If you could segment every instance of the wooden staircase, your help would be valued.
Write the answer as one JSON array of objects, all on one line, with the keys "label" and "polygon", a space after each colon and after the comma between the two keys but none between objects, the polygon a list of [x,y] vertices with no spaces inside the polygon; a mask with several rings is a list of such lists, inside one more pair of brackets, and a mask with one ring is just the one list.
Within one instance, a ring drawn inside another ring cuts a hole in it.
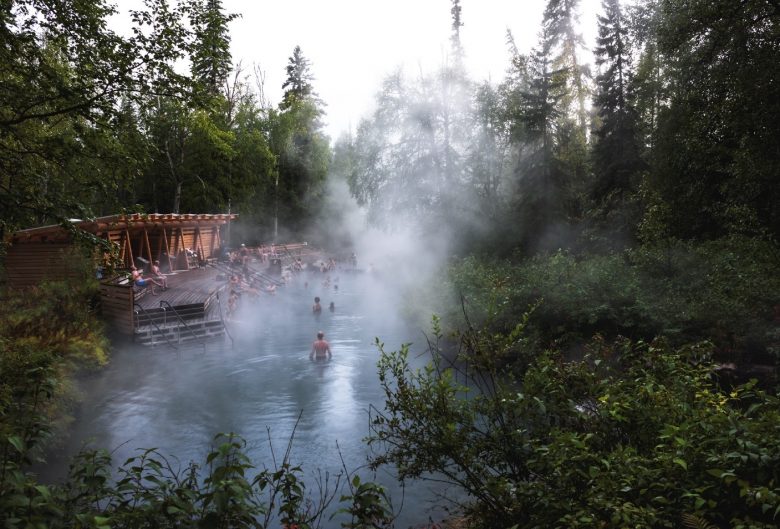
[{"label": "wooden staircase", "polygon": [[135,312],[135,328],[133,334],[134,342],[143,345],[156,345],[165,344],[174,345],[189,342],[201,342],[217,338],[222,338],[227,334],[222,320],[217,312],[220,308],[212,304],[213,295],[203,303],[195,303],[183,305],[154,308],[142,310],[136,305]]},{"label": "wooden staircase", "polygon": [[[143,327],[153,325],[163,326],[174,322],[178,323],[178,318],[168,309],[164,307],[148,309],[142,312],[136,309],[135,316],[136,327]],[[180,305],[176,306],[174,311],[184,320],[204,319],[206,308],[204,303],[193,303],[195,304]]]},{"label": "wooden staircase", "polygon": [[178,344],[190,342],[196,342],[225,337],[225,329],[221,320],[201,320],[188,322],[186,327],[177,322],[160,325],[151,325],[139,326],[134,333],[134,342],[143,345],[151,345]]}]

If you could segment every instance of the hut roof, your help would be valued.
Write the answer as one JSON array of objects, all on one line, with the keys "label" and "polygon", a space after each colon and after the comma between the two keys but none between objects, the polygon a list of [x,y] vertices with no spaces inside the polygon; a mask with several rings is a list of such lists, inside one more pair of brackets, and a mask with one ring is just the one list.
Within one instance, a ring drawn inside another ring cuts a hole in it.
[{"label": "hut roof", "polygon": [[[136,214],[104,216],[90,220],[71,219],[73,226],[79,229],[98,236],[104,237],[114,232],[125,230],[134,231],[138,229],[217,226],[225,224],[229,221],[237,219],[238,214]],[[70,232],[60,225],[49,225],[16,231],[11,237],[11,244],[45,242],[62,242],[69,241],[71,237]]]}]

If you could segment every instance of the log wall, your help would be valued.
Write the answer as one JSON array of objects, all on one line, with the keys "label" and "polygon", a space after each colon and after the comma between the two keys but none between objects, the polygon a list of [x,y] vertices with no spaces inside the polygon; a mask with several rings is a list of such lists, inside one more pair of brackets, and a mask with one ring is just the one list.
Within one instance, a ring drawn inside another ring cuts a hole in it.
[{"label": "log wall", "polygon": [[66,243],[42,243],[40,244],[23,244],[13,245],[8,248],[5,264],[7,278],[9,286],[20,287],[34,286],[45,280],[63,280],[75,276],[72,268],[67,265],[67,260],[73,245]]}]

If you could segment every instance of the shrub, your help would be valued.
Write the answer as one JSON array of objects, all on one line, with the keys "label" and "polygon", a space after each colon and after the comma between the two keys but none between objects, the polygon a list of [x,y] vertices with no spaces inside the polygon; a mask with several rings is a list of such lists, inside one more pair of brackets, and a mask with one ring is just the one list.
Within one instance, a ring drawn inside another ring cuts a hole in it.
[{"label": "shrub", "polygon": [[[714,341],[720,359],[730,361],[772,361],[777,358],[766,354],[777,349],[776,318],[780,277],[776,272],[780,259],[780,253],[773,243],[745,238],[730,238],[702,243],[672,241],[606,255],[575,255],[563,251],[527,259],[489,261],[470,257],[450,266],[447,284],[435,286],[434,291],[453,291],[462,296],[466,313],[471,321],[500,332],[508,332],[531,305],[538,305],[531,318],[528,334],[545,344],[582,342],[595,333],[611,337],[622,335],[635,339],[650,340],[657,336],[664,336],[676,344],[705,340]],[[466,325],[463,308],[449,301],[440,303],[439,309],[448,328],[462,328]]]},{"label": "shrub", "polygon": [[665,341],[609,344],[596,339],[582,361],[566,362],[559,352],[549,351],[537,357],[518,380],[503,368],[487,363],[492,354],[470,348],[482,342],[466,336],[464,353],[456,363],[446,363],[436,343],[432,344],[432,361],[425,369],[413,370],[407,361],[408,349],[382,354],[378,372],[386,394],[386,407],[373,413],[370,443],[379,452],[372,465],[396,464],[403,478],[444,480],[462,491],[462,506],[475,527],[561,528],[582,527],[679,527],[684,520],[741,528],[774,528],[780,516],[780,404],[776,396],[758,390],[753,382],[723,393],[715,382],[709,344],[671,348]]}]

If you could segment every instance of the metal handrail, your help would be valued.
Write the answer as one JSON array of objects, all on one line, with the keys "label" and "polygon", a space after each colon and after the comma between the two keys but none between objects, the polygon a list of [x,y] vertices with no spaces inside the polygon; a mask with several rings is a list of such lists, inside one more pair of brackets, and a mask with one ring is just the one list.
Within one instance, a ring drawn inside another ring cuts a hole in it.
[{"label": "metal handrail", "polygon": [[[169,302],[164,300],[160,300],[160,308],[164,310],[164,312],[166,319],[167,324],[167,309],[163,308],[165,304],[172,311],[178,320],[190,333],[194,340],[196,340],[197,336],[194,331],[186,322],[176,310]],[[205,352],[205,341],[200,340],[204,348]],[[181,338],[180,335],[180,329],[179,332],[179,338]]]},{"label": "metal handrail", "polygon": [[[148,320],[149,324],[153,325],[154,327],[170,346],[177,350],[178,348],[168,337],[166,333],[160,328],[154,320],[152,316],[139,304],[134,300],[133,303],[135,313],[138,314],[138,309],[140,309],[140,313],[146,316]],[[154,345],[154,337],[152,334],[152,345]],[[138,330],[138,325],[136,322],[136,330]]]},{"label": "metal handrail", "polygon": [[275,285],[276,286],[283,286],[284,282],[277,280],[250,267],[249,268],[250,272],[250,276],[257,276],[267,282]]},{"label": "metal handrail", "polygon": [[231,348],[235,348],[234,339],[230,333],[224,319],[222,306],[221,305],[221,300],[219,295],[219,291],[216,292],[216,297],[218,304],[219,311],[220,317],[220,321],[221,321],[226,334],[230,338],[231,342]]},{"label": "metal handrail", "polygon": [[[268,283],[274,284],[276,286],[283,286],[284,282],[277,280],[272,277],[266,275],[256,270],[250,266],[249,268],[250,272],[250,277],[256,276]],[[220,271],[229,274],[235,273],[233,269],[225,265],[219,264],[210,264],[215,268]]]}]

